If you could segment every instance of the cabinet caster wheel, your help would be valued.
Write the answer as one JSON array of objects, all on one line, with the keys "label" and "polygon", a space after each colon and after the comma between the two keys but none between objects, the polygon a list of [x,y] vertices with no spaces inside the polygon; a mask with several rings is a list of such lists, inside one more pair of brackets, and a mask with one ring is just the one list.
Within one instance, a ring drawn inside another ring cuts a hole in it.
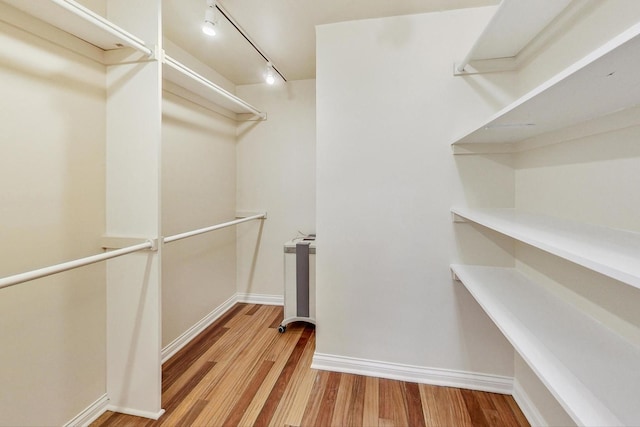
[{"label": "cabinet caster wheel", "polygon": [[284,333],[286,330],[286,326],[282,325],[281,324],[278,328],[278,332],[280,333]]}]

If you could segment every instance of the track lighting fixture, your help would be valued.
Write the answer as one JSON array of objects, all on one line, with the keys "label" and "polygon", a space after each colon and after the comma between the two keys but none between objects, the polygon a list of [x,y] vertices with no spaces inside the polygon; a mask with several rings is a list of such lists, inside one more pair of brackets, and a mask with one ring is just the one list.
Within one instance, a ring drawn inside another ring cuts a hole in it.
[{"label": "track lighting fixture", "polygon": [[215,6],[215,0],[207,0],[207,7],[205,11],[205,17],[204,22],[202,26],[202,30],[206,35],[211,36],[216,36]]},{"label": "track lighting fixture", "polygon": [[273,85],[275,82],[275,72],[271,63],[272,62],[267,62],[267,65],[265,75],[265,82],[270,85]]},{"label": "track lighting fixture", "polygon": [[266,83],[270,85],[275,84],[278,77],[283,81],[286,82],[287,80],[277,68],[273,66],[269,59],[249,37],[240,26],[219,3],[217,4],[216,0],[206,0],[205,18],[202,27],[202,32],[210,36],[215,36],[218,30],[217,24],[218,23],[215,18],[217,13],[220,13],[225,20],[234,28],[267,63],[265,72],[263,76]]}]

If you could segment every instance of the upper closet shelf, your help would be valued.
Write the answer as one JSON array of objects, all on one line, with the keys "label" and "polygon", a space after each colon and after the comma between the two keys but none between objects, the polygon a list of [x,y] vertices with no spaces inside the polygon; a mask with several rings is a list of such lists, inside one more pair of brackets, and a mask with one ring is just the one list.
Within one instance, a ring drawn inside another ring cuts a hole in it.
[{"label": "upper closet shelf", "polygon": [[144,41],[124,30],[101,16],[72,0],[41,0],[37,1],[13,0],[2,0],[8,4],[81,39],[106,51],[129,47],[133,48],[149,56],[153,56],[153,50],[145,45]]},{"label": "upper closet shelf", "polygon": [[503,0],[495,13],[463,61],[455,65],[456,73],[463,74],[468,71],[467,68],[473,68],[474,62],[483,61],[497,61],[504,65],[509,59],[513,61],[523,48],[527,46],[548,24],[570,4],[572,0],[540,0],[532,1],[510,0]]},{"label": "upper closet shelf", "polygon": [[621,34],[523,96],[494,115],[488,120],[473,130],[458,138],[453,143],[454,147],[460,144],[512,144],[596,118],[640,104],[640,81],[637,70],[640,65],[640,24],[636,24]]},{"label": "upper closet shelf", "polygon": [[452,208],[451,210],[455,215],[489,228],[525,243],[640,289],[640,233],[598,226],[542,215],[527,213],[512,209],[484,209]]},{"label": "upper closet shelf", "polygon": [[169,56],[165,54],[163,64],[163,78],[225,109],[238,114],[250,114],[262,120],[266,120],[266,113],[262,112],[253,106],[198,74],[184,65]]},{"label": "upper closet shelf", "polygon": [[609,329],[605,325],[555,296],[514,269],[508,268],[452,265],[451,269],[518,352],[578,425],[593,426],[603,426],[640,425],[640,413],[636,402],[640,391],[640,348],[636,345]]}]

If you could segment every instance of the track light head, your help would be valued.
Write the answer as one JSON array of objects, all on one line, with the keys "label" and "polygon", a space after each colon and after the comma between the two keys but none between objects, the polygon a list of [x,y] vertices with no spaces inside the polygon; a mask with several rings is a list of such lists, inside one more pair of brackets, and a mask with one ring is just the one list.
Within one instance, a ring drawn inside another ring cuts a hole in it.
[{"label": "track light head", "polygon": [[205,11],[205,15],[204,22],[202,28],[203,33],[209,36],[215,36],[216,34],[215,8],[215,4],[214,0],[207,0],[207,8]]},{"label": "track light head", "polygon": [[265,82],[270,85],[273,85],[275,82],[275,72],[271,63],[272,62],[268,62],[267,64],[267,68],[265,74]]}]

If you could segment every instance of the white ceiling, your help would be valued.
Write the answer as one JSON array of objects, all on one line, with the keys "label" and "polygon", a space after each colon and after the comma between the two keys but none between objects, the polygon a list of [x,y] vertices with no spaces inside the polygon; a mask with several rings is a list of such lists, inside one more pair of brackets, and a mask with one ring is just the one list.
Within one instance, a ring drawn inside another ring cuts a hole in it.
[{"label": "white ceiling", "polygon": [[[225,10],[274,64],[287,80],[294,80],[315,78],[315,25],[354,20],[420,13],[499,4],[499,0],[218,0],[218,4]],[[204,35],[201,30],[206,4],[206,0],[163,0],[164,33],[168,39],[237,85],[262,82],[266,63],[263,59],[220,13],[216,13],[219,29],[218,35],[213,38]]]}]

